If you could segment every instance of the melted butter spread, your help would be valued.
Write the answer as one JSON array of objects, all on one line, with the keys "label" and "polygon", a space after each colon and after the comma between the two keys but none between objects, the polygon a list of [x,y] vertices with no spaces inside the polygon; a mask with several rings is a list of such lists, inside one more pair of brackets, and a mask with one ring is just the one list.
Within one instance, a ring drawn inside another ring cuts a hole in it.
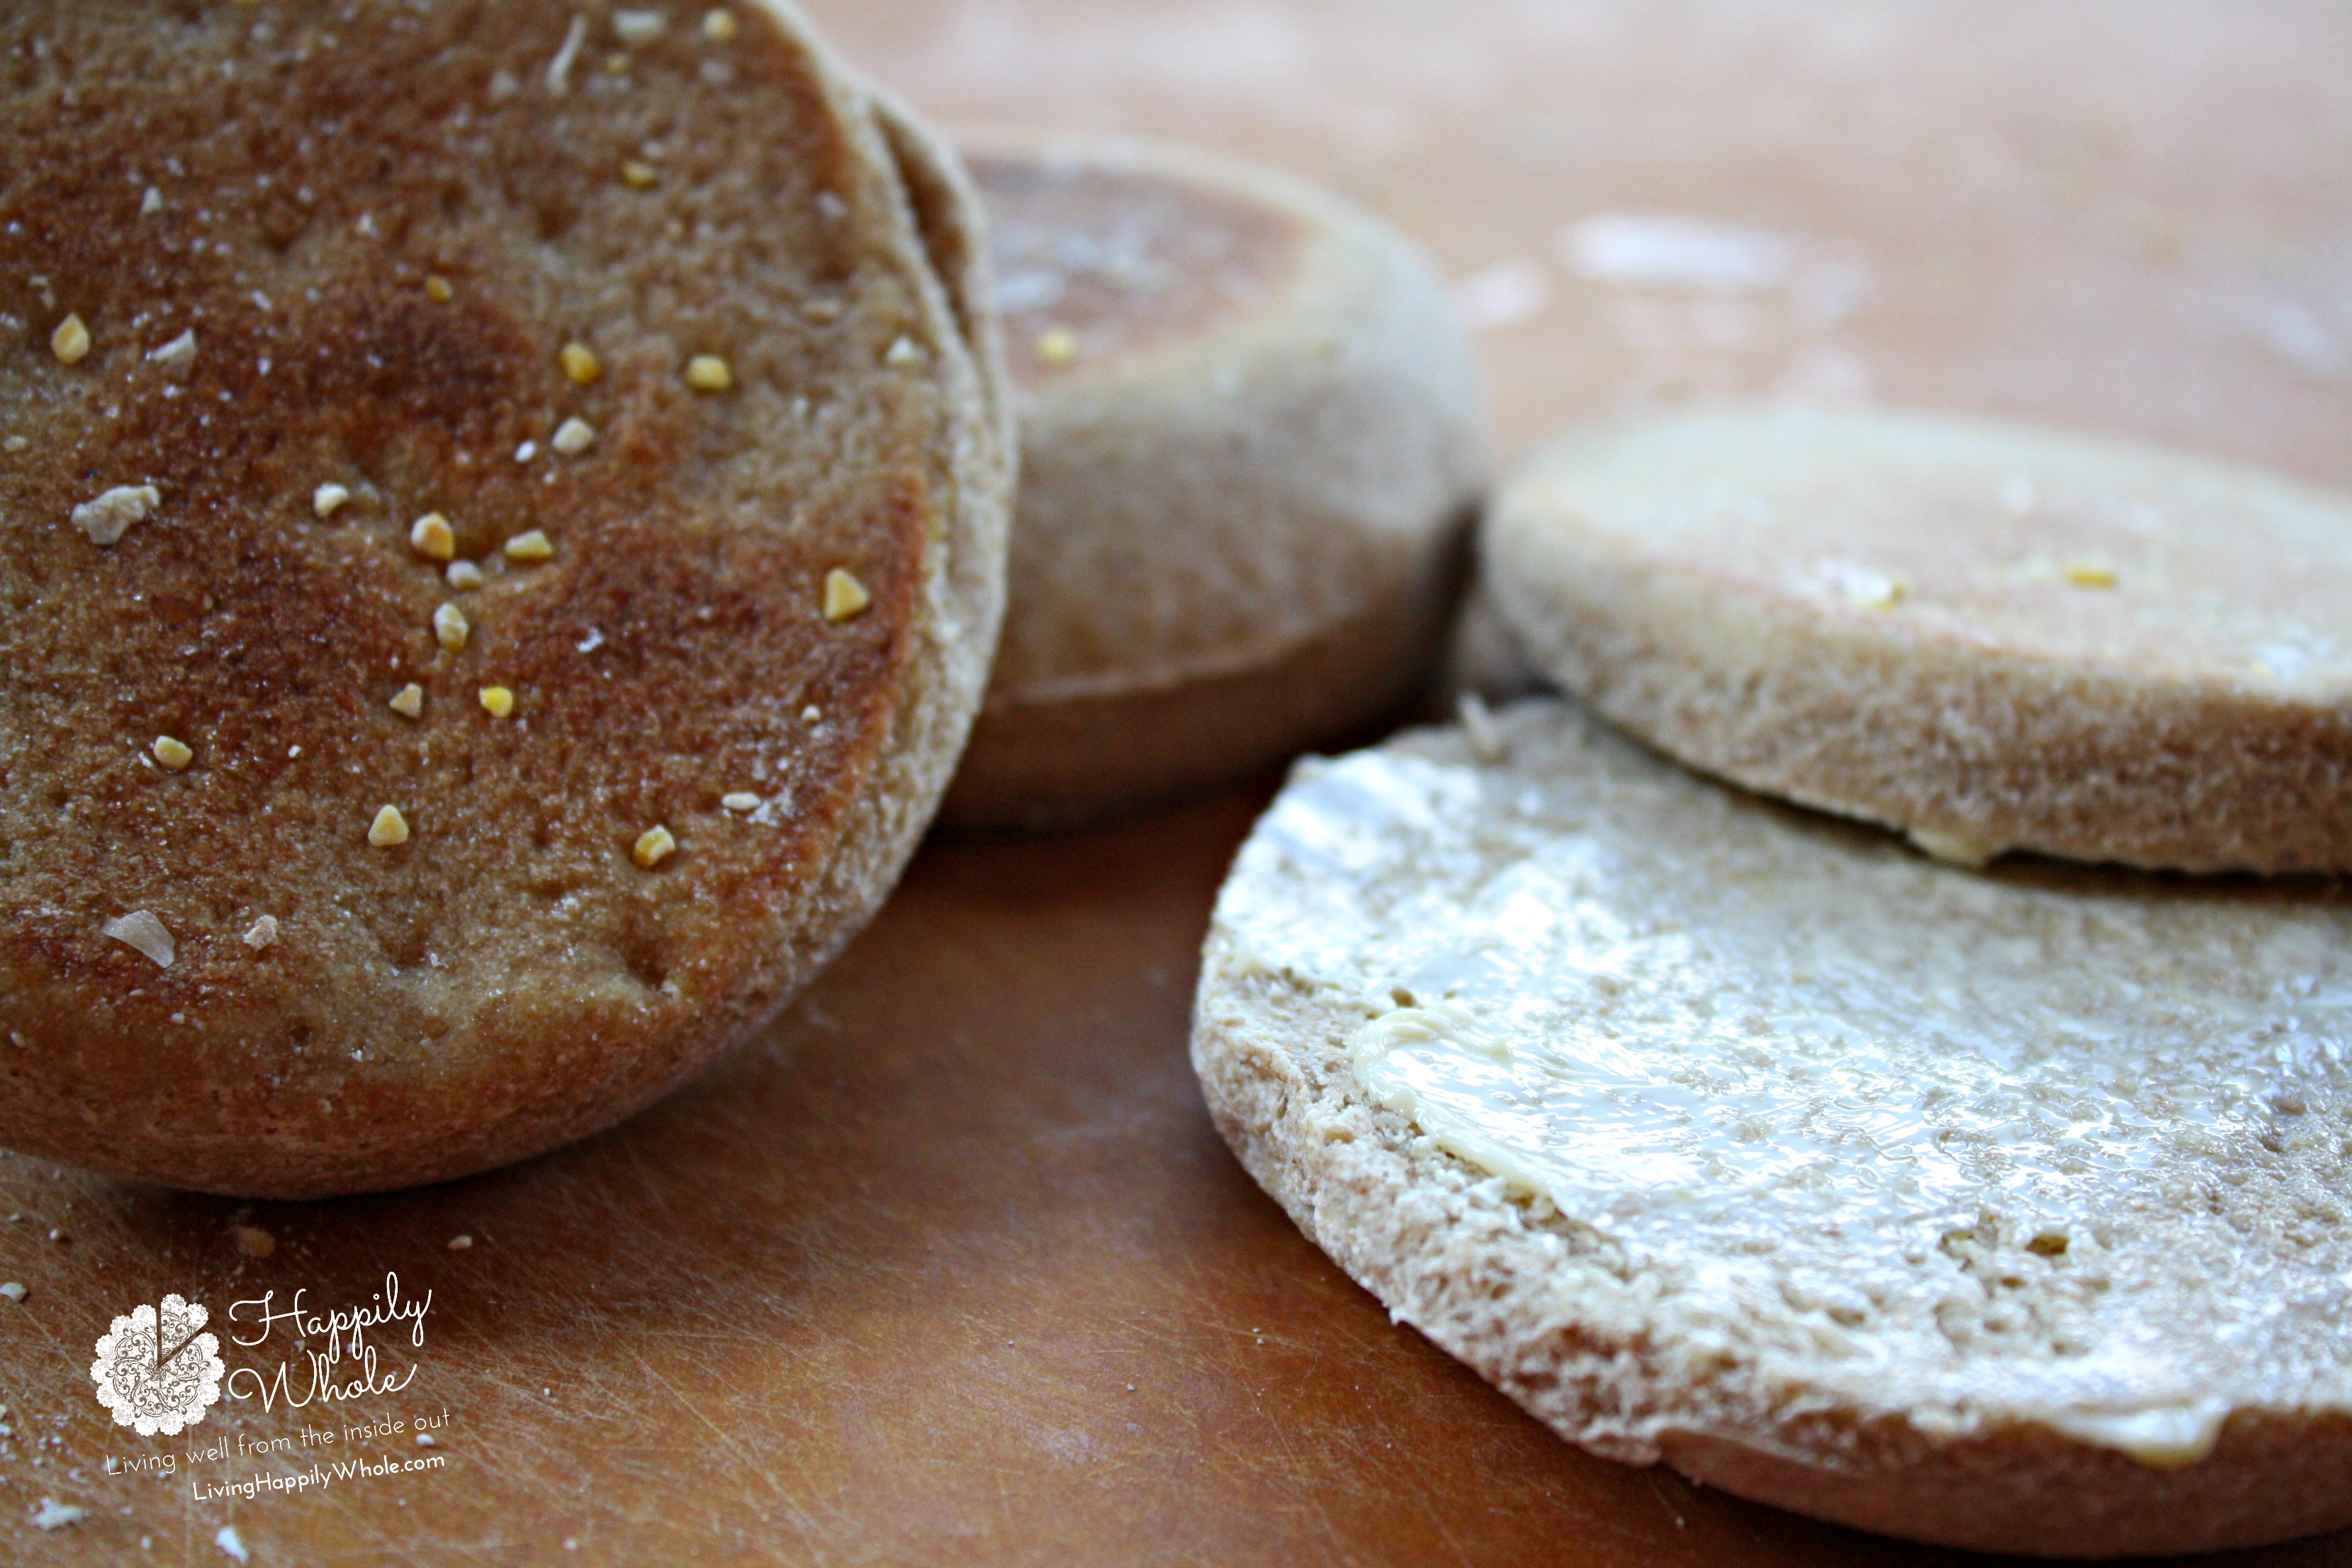
[{"label": "melted butter spread", "polygon": [[1655,1310],[1663,1328],[1706,1344],[1738,1331],[1800,1349],[1934,1431],[2021,1416],[2164,1467],[2201,1458],[2233,1405],[2352,1405],[2352,911],[2334,889],[2032,867],[1987,876],[1937,864],[1884,837],[1766,805],[1672,770],[1551,702],[1507,717],[1508,761],[1481,765],[1459,736],[1421,737],[1301,771],[1244,849],[1218,919],[1252,971],[1290,973],[1362,1002],[1346,1058],[1364,1089],[1461,1159],[1550,1203],[1672,1284]]}]

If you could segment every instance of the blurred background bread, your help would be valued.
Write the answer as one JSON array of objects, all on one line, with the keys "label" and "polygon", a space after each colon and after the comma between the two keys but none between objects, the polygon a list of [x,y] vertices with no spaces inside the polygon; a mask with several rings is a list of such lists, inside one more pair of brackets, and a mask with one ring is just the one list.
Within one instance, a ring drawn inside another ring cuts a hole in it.
[{"label": "blurred background bread", "polygon": [[1467,337],[1436,277],[1412,247],[1350,205],[1291,177],[1206,153],[1108,139],[1024,143],[980,139],[967,146],[990,224],[1024,450],[1006,626],[987,701],[943,814],[956,826],[1038,826],[1099,816],[1273,765],[1293,753],[1350,738],[1398,706],[1423,680],[1456,584],[1459,537],[1485,471],[1485,409]]}]

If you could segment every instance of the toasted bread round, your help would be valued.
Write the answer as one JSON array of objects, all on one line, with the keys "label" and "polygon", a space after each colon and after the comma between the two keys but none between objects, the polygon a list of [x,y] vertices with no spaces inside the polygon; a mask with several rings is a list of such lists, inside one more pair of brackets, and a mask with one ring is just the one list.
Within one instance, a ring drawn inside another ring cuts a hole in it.
[{"label": "toasted bread round", "polygon": [[1399,703],[1426,668],[1453,587],[1457,537],[1483,471],[1483,414],[1468,340],[1434,274],[1402,239],[1342,201],[1285,176],[1187,151],[1098,140],[1023,147],[966,143],[991,226],[1022,432],[1023,465],[1005,632],[986,704],[944,813],[958,826],[1041,826],[1108,815],[1346,738]]},{"label": "toasted bread round", "polygon": [[1727,1490],[1871,1530],[1968,1548],[2085,1556],[2217,1550],[2352,1523],[2352,901],[2331,883],[2177,879],[2032,860],[1979,874],[1937,863],[1878,832],[1746,796],[1678,770],[1553,699],[1337,760],[1305,763],[1247,842],[1218,901],[1198,997],[1192,1056],[1218,1125],[1246,1167],[1316,1242],[1391,1308],[1570,1440],[1617,1460],[1665,1463]]},{"label": "toasted bread round", "polygon": [[2153,868],[2312,871],[2352,870],[2352,500],[2248,469],[2145,448],[1994,426],[1887,415],[1727,412],[1676,417],[1571,439],[1530,461],[1504,489],[1484,545],[1487,579],[1519,643],[1553,677],[1610,717],[1676,757],[1754,789],[1907,830],[1931,854],[1974,864],[2012,847]]},{"label": "toasted bread round", "polygon": [[0,1142],[121,1175],[236,1194],[299,1197],[425,1183],[513,1160],[604,1126],[680,1082],[774,1011],[868,917],[933,813],[980,698],[1000,615],[1012,455],[971,200],[953,164],[908,119],[838,70],[794,15],[740,4],[707,26],[526,0],[492,6],[83,6],[42,0],[0,16],[0,133],[26,176],[0,184],[0,273],[11,310],[0,367]]}]

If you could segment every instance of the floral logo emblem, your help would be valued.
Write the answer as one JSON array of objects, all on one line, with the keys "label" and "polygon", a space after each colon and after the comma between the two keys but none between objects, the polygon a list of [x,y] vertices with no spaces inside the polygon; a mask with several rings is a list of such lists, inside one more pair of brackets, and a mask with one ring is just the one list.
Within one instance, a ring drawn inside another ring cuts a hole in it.
[{"label": "floral logo emblem", "polygon": [[202,1331],[210,1315],[205,1308],[171,1293],[159,1307],[142,1304],[130,1314],[114,1318],[109,1332],[98,1341],[91,1372],[99,1402],[111,1411],[116,1424],[134,1428],[142,1436],[173,1436],[204,1419],[208,1407],[219,1401],[225,1368],[215,1335]]}]

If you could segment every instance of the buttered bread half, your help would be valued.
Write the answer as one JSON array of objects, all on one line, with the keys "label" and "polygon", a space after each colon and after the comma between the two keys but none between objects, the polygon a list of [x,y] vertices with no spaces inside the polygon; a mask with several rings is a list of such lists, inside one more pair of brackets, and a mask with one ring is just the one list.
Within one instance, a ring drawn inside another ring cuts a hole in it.
[{"label": "buttered bread half", "polygon": [[1198,996],[1193,1058],[1218,1126],[1251,1173],[1314,1240],[1390,1308],[1575,1444],[1842,1523],[1958,1547],[2076,1556],[2209,1551],[2352,1523],[2352,903],[2333,882],[2172,878],[2034,861],[1975,872],[1921,858],[1889,835],[1762,801],[1682,772],[1559,700],[1539,699],[1348,757],[1304,763],[1243,849],[1217,906]]},{"label": "buttered bread half", "polygon": [[1024,457],[1005,633],[986,703],[944,815],[959,826],[1038,826],[1098,817],[1350,738],[1408,696],[1428,666],[1453,592],[1458,537],[1484,474],[1484,415],[1470,346],[1437,277],[1405,241],[1351,205],[1299,181],[1202,153],[1101,140],[1021,145],[981,140],[965,149],[987,209],[1019,411]]},{"label": "buttered bread half", "polygon": [[299,1197],[432,1182],[519,1158],[604,1126],[680,1082],[774,1012],[867,919],[931,817],[980,700],[1001,612],[1013,452],[972,202],[951,156],[835,65],[795,14],[759,3],[668,13],[519,0],[495,5],[30,4],[0,14],[0,1143],[120,1175],[242,1194]]},{"label": "buttered bread half", "polygon": [[2154,449],[1996,425],[1883,414],[1725,411],[1660,419],[1573,437],[1530,460],[1502,489],[1483,541],[1486,577],[1521,650],[1609,718],[1685,762],[1759,791],[1906,830],[1929,853],[1973,864],[2011,848],[2151,868],[2277,872],[2352,870],[2352,499],[2248,468]]}]

